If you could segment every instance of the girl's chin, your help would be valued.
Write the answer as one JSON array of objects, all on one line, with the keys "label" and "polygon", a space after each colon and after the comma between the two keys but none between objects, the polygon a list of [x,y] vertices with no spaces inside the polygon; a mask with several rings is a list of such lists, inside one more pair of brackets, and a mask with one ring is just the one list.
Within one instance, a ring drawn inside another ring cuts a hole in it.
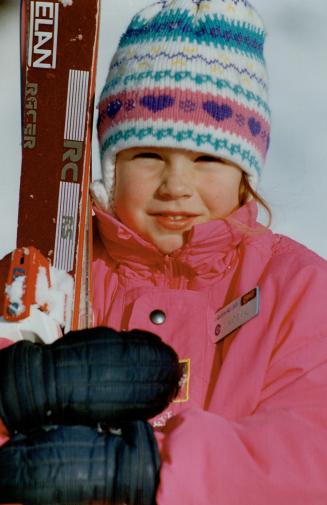
[{"label": "girl's chin", "polygon": [[170,254],[183,247],[186,237],[186,233],[174,234],[169,234],[157,237],[152,237],[151,242],[164,254]]}]

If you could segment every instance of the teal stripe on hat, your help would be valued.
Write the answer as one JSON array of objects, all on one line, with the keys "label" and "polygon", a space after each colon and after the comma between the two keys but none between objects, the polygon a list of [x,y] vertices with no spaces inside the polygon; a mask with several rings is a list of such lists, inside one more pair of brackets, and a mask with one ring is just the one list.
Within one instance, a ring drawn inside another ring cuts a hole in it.
[{"label": "teal stripe on hat", "polygon": [[150,70],[139,73],[128,74],[123,77],[117,77],[107,82],[102,92],[101,101],[107,97],[108,91],[112,94],[116,93],[114,90],[117,86],[122,85],[128,89],[131,89],[130,86],[138,82],[151,81],[157,83],[168,78],[178,83],[187,80],[194,82],[197,85],[201,85],[205,83],[211,83],[218,90],[228,89],[233,92],[236,96],[243,96],[249,104],[256,103],[259,107],[265,111],[269,118],[271,114],[269,106],[261,97],[239,85],[234,85],[229,81],[215,78],[210,75],[197,73],[195,74],[189,71],[177,71],[167,70],[157,71],[155,72]]},{"label": "teal stripe on hat", "polygon": [[126,142],[132,146],[134,144],[132,139],[141,140],[148,137],[151,144],[151,137],[157,141],[161,141],[165,139],[172,139],[176,144],[180,143],[182,146],[185,141],[190,140],[198,147],[205,151],[205,146],[209,145],[212,150],[220,153],[225,150],[232,157],[239,155],[244,162],[259,175],[261,171],[261,164],[251,151],[245,148],[239,143],[233,143],[225,138],[219,139],[210,134],[198,134],[193,129],[181,130],[175,131],[173,127],[159,129],[151,126],[140,128],[133,127],[124,131],[121,130],[109,136],[105,139],[101,148],[101,155],[102,159],[108,149],[122,142]]},{"label": "teal stripe on hat", "polygon": [[199,44],[204,43],[208,45],[212,44],[217,47],[232,49],[245,53],[264,62],[263,51],[265,33],[250,25],[248,23],[230,22],[223,17],[219,17],[215,14],[211,16],[206,15],[195,21],[193,16],[190,15],[188,10],[183,10],[178,9],[159,15],[152,20],[146,22],[139,16],[135,17],[120,41],[120,47],[156,40],[174,41],[179,40],[183,41],[186,40]]}]

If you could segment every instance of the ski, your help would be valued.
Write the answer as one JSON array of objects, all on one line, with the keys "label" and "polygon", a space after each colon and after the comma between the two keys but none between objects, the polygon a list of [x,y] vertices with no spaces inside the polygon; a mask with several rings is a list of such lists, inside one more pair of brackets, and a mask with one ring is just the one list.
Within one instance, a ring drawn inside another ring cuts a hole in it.
[{"label": "ski", "polygon": [[[71,301],[65,309],[65,330],[84,328],[92,325],[91,288],[90,270],[91,264],[91,211],[89,201],[89,187],[91,175],[91,140],[100,11],[100,0],[21,0],[21,73],[22,95],[22,154],[17,237],[17,252],[12,255],[12,266],[8,275],[3,317],[9,321],[19,319],[19,313],[27,315],[13,301],[13,290],[9,289],[18,276],[24,276],[21,297],[28,291],[26,283],[34,283],[37,288],[34,272],[31,258],[39,258],[35,251],[40,251],[54,270],[68,273],[72,279]],[[35,301],[35,296],[29,296],[29,300]],[[47,287],[51,289],[51,279]],[[41,259],[40,266],[44,265]]]}]

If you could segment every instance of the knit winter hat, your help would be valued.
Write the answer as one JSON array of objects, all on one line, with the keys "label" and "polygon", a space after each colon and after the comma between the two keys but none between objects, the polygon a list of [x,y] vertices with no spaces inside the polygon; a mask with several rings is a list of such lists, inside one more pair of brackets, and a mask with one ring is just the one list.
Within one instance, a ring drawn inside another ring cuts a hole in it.
[{"label": "knit winter hat", "polygon": [[263,166],[269,145],[270,121],[270,110],[268,104],[268,79],[263,50],[266,33],[261,18],[247,0],[160,0],[136,14],[120,40],[117,51],[111,63],[107,80],[100,98],[98,127],[104,179],[93,184],[93,193],[99,205],[108,211],[113,198],[116,154],[121,150],[133,147],[150,146],[181,148],[221,157],[237,164],[249,175],[251,184],[255,188]]}]

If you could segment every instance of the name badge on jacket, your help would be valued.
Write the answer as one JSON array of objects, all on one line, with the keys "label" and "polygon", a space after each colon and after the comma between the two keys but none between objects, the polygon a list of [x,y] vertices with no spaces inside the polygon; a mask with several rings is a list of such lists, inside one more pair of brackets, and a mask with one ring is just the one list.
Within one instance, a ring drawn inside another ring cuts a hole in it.
[{"label": "name badge on jacket", "polygon": [[259,287],[256,287],[247,293],[236,299],[226,306],[216,312],[215,327],[215,332],[213,338],[215,344],[253,318],[258,315],[259,311],[260,293]]}]

